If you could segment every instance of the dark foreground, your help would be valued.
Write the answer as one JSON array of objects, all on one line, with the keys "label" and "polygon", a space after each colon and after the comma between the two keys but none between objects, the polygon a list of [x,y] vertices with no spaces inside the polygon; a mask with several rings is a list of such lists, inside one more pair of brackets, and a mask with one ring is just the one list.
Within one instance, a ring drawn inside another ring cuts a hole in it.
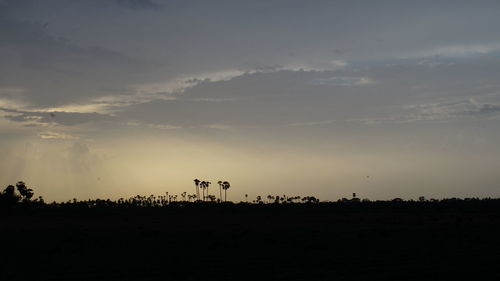
[{"label": "dark foreground", "polygon": [[0,280],[268,280],[500,280],[500,203],[493,201],[446,203],[323,204],[263,205],[191,206],[187,208],[127,208],[82,209],[67,207],[31,209],[15,208],[0,210]]}]

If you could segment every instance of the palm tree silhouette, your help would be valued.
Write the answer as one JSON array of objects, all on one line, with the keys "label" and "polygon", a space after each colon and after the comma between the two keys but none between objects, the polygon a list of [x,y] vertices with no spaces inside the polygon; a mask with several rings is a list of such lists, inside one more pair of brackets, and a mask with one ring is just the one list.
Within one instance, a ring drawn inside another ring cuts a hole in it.
[{"label": "palm tree silhouette", "polygon": [[228,181],[224,181],[223,184],[223,188],[225,192],[225,197],[224,201],[227,201],[227,189],[231,188],[230,187],[230,183]]},{"label": "palm tree silhouette", "polygon": [[208,181],[206,181],[205,184],[207,192],[207,199],[209,195],[209,185],[212,183]]},{"label": "palm tree silhouette", "polygon": [[200,180],[198,179],[194,179],[194,180],[196,187],[196,193],[198,200],[199,198],[199,190]]},{"label": "palm tree silhouette", "polygon": [[202,193],[202,198],[203,202],[205,199],[205,195],[204,190],[205,192],[205,186],[206,182],[205,181],[201,181],[200,186]]},{"label": "palm tree silhouette", "polygon": [[223,182],[222,181],[218,181],[217,184],[219,185],[220,191],[220,201],[222,201],[222,184]]}]

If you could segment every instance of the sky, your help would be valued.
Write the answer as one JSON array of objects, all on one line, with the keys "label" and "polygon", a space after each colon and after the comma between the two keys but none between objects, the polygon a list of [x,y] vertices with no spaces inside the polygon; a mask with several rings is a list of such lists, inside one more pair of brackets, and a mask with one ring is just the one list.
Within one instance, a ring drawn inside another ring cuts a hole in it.
[{"label": "sky", "polygon": [[218,179],[231,182],[228,198],[235,201],[269,195],[309,195],[332,201],[357,193],[360,198],[381,199],[401,198],[500,197],[500,1],[387,1],[324,1],[268,0],[264,1],[118,0],[0,0],[0,185],[6,186],[22,180],[47,200],[130,197],[137,195],[195,193],[194,178],[211,181],[210,193],[216,193]]}]

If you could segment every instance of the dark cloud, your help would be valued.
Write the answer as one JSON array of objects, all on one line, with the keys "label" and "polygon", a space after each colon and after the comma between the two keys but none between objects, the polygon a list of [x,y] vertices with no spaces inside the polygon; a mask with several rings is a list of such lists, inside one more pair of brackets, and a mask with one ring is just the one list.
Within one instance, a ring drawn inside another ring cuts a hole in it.
[{"label": "dark cloud", "polygon": [[500,103],[500,87],[495,74],[500,71],[500,66],[488,62],[480,63],[476,60],[464,61],[451,64],[441,63],[432,66],[402,60],[396,65],[377,66],[360,70],[315,71],[292,71],[288,70],[265,72],[249,73],[224,81],[198,81],[197,85],[176,96],[176,100],[157,100],[132,106],[123,110],[119,116],[149,123],[160,123],[183,126],[206,126],[212,124],[224,124],[230,126],[281,126],[289,124],[333,124],[333,121],[358,120],[364,123],[406,123],[424,121],[440,121],[460,117],[488,117],[496,114]]},{"label": "dark cloud", "polygon": [[[19,0],[15,1],[3,1],[5,7],[0,14],[0,61],[0,84],[26,89],[20,97],[36,106],[48,106],[87,101],[96,97],[133,94],[135,85],[157,82],[167,82],[180,77],[192,77],[194,81],[204,73],[228,70],[269,70],[283,67],[313,69],[334,69],[339,67],[339,62],[346,62],[347,67],[355,67],[382,62],[388,64],[401,57],[418,58],[449,57],[489,54],[500,48],[495,27],[500,18],[499,5],[496,1],[445,1],[430,6],[430,1],[359,1],[317,1],[313,4],[307,4],[302,1],[217,1],[209,2],[140,0],[78,1],[49,0],[45,1]],[[169,9],[157,9],[166,4]],[[117,9],[118,5],[128,9]]]},{"label": "dark cloud", "polygon": [[116,85],[144,81],[137,76],[148,71],[146,66],[121,53],[100,46],[82,47],[64,37],[57,37],[49,33],[42,22],[13,20],[0,18],[0,35],[1,39],[0,44],[0,85],[6,85],[12,88],[19,88],[23,90],[16,97],[34,105],[43,106],[57,105],[79,101],[85,101],[95,97],[114,94],[107,89],[118,87]]}]

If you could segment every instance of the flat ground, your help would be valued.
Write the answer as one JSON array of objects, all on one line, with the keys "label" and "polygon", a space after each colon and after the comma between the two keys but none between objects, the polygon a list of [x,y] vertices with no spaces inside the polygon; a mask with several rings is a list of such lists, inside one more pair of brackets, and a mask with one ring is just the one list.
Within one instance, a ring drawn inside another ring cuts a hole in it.
[{"label": "flat ground", "polygon": [[258,205],[194,206],[184,208],[140,209],[113,208],[84,210],[70,207],[31,209],[0,209],[0,280],[205,280],[460,280],[500,280],[500,205],[497,201],[487,202],[481,201],[473,203],[447,204],[336,204],[273,206]]}]

